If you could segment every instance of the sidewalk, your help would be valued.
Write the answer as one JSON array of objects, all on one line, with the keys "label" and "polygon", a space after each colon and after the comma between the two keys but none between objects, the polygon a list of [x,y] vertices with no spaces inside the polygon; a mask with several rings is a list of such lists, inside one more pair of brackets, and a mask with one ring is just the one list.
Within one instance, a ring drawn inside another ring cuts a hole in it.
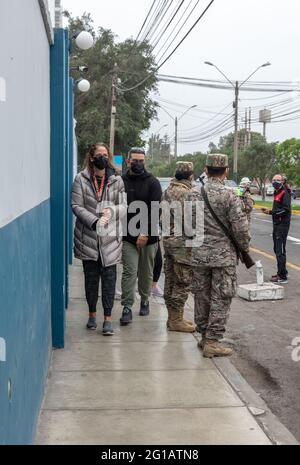
[{"label": "sidewalk", "polygon": [[[159,445],[212,444],[272,444],[270,439],[256,421],[252,413],[259,415],[262,411],[252,409],[242,391],[242,386],[246,384],[228,361],[204,359],[193,335],[166,332],[166,310],[162,299],[151,300],[151,316],[144,318],[138,316],[139,302],[135,303],[133,324],[127,327],[118,326],[122,307],[117,300],[114,311],[114,337],[106,338],[99,332],[88,332],[85,327],[87,317],[84,297],[83,276],[80,262],[76,261],[71,268],[70,281],[71,300],[67,316],[67,341],[65,350],[54,351],[43,407],[41,412],[36,440],[37,444]],[[102,326],[102,314],[99,310],[99,330]],[[233,384],[227,376],[232,369]],[[191,318],[192,313],[190,308],[188,313]],[[252,398],[253,406],[257,399]]]}]

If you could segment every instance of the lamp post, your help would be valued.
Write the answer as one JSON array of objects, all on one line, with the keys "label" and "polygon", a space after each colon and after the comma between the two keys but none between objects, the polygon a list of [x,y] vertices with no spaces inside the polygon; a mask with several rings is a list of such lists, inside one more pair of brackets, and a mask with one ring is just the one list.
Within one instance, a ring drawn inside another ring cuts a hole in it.
[{"label": "lamp post", "polygon": [[240,84],[237,80],[235,83],[226,76],[221,69],[211,62],[205,60],[205,64],[215,67],[219,72],[230,84],[234,88],[235,92],[235,99],[233,103],[234,113],[234,146],[233,169],[233,176],[235,181],[238,182],[238,124],[238,111],[239,91],[242,86],[262,67],[270,66],[271,64],[270,62],[266,62],[258,67]]},{"label": "lamp post", "polygon": [[175,130],[174,149],[174,156],[175,160],[177,159],[178,151],[178,123],[183,116],[189,111],[194,108],[198,106],[196,105],[192,105],[182,113],[179,117],[175,117],[175,118],[164,108],[160,106],[160,108],[164,110],[171,118],[175,123]]}]

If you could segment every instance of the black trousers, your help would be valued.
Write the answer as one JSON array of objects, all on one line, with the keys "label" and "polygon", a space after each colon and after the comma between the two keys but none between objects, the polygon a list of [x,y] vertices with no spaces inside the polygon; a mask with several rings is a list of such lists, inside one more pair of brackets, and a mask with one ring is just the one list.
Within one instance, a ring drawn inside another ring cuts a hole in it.
[{"label": "black trousers", "polygon": [[163,264],[161,248],[159,242],[158,247],[158,249],[155,258],[153,273],[153,282],[157,283],[159,280],[161,273]]},{"label": "black trousers", "polygon": [[286,267],[286,245],[290,224],[277,224],[279,225],[273,224],[273,234],[274,252],[276,256],[277,260],[277,271],[278,275],[282,278],[286,278],[288,273]]},{"label": "black trousers", "polygon": [[116,265],[108,267],[102,267],[101,258],[99,257],[98,261],[86,260],[83,261],[83,266],[85,278],[85,288],[86,298],[89,308],[89,313],[96,313],[96,308],[98,300],[99,286],[100,279],[101,277],[102,303],[105,316],[111,316],[114,303],[115,290],[116,284],[117,270]]}]

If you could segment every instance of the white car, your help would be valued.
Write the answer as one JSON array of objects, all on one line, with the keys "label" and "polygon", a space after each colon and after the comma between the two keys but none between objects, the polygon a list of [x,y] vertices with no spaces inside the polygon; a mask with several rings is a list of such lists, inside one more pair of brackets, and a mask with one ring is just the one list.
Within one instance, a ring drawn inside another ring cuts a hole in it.
[{"label": "white car", "polygon": [[272,184],[270,184],[266,186],[266,195],[269,196],[273,196],[274,194],[274,188]]}]

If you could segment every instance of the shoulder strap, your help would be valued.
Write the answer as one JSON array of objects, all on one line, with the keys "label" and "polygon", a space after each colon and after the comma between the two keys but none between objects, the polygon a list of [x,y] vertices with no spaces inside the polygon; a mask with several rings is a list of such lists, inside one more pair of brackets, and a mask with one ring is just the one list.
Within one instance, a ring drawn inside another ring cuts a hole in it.
[{"label": "shoulder strap", "polygon": [[201,193],[205,203],[211,214],[217,223],[221,228],[232,244],[235,248],[237,255],[240,256],[240,250],[238,244],[227,227],[225,226],[216,214],[213,209],[210,203],[206,192],[204,186],[202,186],[201,189]]}]

